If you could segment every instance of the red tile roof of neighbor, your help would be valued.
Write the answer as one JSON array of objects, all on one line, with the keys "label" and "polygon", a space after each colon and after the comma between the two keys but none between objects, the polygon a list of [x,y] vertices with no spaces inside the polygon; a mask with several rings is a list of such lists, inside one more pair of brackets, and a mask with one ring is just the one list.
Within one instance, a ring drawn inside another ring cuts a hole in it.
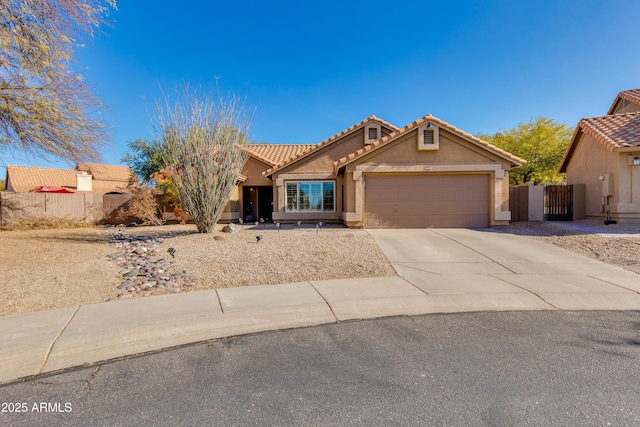
[{"label": "red tile roof of neighbor", "polygon": [[289,165],[290,164],[325,146],[334,142],[370,122],[377,122],[395,131],[399,129],[395,126],[373,115],[366,119],[317,144],[312,145],[307,149],[298,153],[295,155],[275,165],[263,173],[265,176],[269,176],[277,170]]},{"label": "red tile roof of neighbor", "polygon": [[435,123],[440,127],[460,136],[482,147],[495,154],[512,162],[513,166],[519,166],[526,164],[526,160],[522,159],[495,146],[450,124],[427,113],[423,118],[419,119],[371,144],[334,162],[334,173],[337,173],[341,167],[380,147],[385,145],[394,140],[398,137],[420,126],[428,121]]},{"label": "red tile roof of neighbor", "polygon": [[112,192],[123,192],[133,174],[129,167],[124,166],[99,164],[80,162],[75,169],[63,169],[26,166],[6,166],[7,184],[14,192],[29,192],[44,186],[59,187],[76,191],[78,171],[88,171],[92,176],[92,193],[101,194]]},{"label": "red tile roof of neighbor", "polygon": [[633,112],[624,114],[610,115],[583,119],[578,123],[559,167],[559,172],[565,172],[569,160],[583,133],[586,133],[602,144],[611,151],[613,151],[625,148],[640,147],[640,112]]},{"label": "red tile roof of neighbor", "polygon": [[616,148],[640,146],[640,113],[637,112],[622,114],[612,115],[582,119],[578,124],[579,127],[592,136],[607,147],[610,151],[614,151]]},{"label": "red tile roof of neighbor", "polygon": [[127,166],[90,163],[82,162],[78,162],[76,166],[76,171],[87,171],[97,180],[122,181],[128,182],[131,177],[132,173],[131,169]]},{"label": "red tile roof of neighbor", "polygon": [[640,89],[629,89],[631,90],[626,90],[619,93],[612,104],[607,113],[607,115],[611,115],[614,111],[620,100],[625,100],[640,106]]}]

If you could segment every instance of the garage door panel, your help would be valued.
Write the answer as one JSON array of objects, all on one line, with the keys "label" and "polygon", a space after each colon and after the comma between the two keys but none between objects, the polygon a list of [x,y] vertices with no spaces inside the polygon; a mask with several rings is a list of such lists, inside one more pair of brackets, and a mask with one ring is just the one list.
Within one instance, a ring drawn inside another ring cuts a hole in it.
[{"label": "garage door panel", "polygon": [[367,216],[365,220],[365,227],[370,228],[381,228],[382,226],[380,219],[380,217],[376,216]]},{"label": "garage door panel", "polygon": [[472,202],[471,207],[471,213],[475,215],[481,215],[487,213],[487,204],[486,200],[484,201],[478,201]]},{"label": "garage door panel", "polygon": [[369,228],[415,228],[438,227],[486,227],[489,223],[489,180],[487,175],[444,175],[440,176],[365,176],[365,226]]}]

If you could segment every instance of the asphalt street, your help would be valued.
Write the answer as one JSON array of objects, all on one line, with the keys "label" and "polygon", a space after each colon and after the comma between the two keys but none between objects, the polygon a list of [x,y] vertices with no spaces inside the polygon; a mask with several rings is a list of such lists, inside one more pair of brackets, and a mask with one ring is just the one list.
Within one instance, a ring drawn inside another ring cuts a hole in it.
[{"label": "asphalt street", "polygon": [[154,425],[280,425],[311,426],[466,425],[534,425],[627,426],[640,425],[640,311],[536,311],[532,312],[493,312],[407,316],[341,323],[222,339],[42,376],[27,382],[15,382],[0,387],[0,426],[63,425],[147,426]]}]

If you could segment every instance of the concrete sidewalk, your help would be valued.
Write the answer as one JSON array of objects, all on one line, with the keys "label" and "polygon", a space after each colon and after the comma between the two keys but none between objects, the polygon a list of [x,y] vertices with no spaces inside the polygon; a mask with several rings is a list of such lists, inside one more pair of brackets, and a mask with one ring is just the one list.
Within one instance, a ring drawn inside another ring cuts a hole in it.
[{"label": "concrete sidewalk", "polygon": [[596,261],[532,239],[484,230],[381,230],[371,233],[400,276],[320,281],[223,289],[110,302],[10,316],[0,318],[0,383],[81,365],[212,339],[258,332],[317,325],[355,319],[364,319],[388,316],[474,311],[531,310],[640,310],[640,275]]}]

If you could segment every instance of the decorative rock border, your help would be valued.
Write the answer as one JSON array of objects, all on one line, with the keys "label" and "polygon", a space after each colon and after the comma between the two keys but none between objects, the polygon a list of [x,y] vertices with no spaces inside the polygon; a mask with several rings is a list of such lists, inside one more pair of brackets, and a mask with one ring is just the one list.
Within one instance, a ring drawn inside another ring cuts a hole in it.
[{"label": "decorative rock border", "polygon": [[107,255],[108,259],[123,268],[120,273],[124,279],[118,287],[122,292],[118,294],[117,299],[124,299],[139,296],[143,297],[161,294],[165,291],[171,293],[179,293],[186,287],[190,286],[190,282],[199,278],[188,270],[179,271],[178,261],[174,259],[168,260],[169,254],[159,247],[166,241],[164,237],[142,236],[127,236],[120,229],[116,229],[111,236],[108,243],[120,251]]}]

